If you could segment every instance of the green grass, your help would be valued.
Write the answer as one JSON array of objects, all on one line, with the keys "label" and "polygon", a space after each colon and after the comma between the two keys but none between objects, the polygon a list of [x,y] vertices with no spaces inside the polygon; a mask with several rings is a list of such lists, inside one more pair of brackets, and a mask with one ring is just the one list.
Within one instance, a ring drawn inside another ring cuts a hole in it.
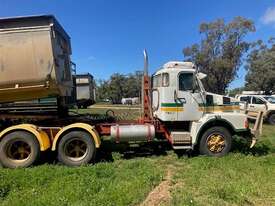
[{"label": "green grass", "polygon": [[198,157],[190,159],[179,160],[182,166],[178,168],[177,174],[174,177],[174,182],[182,182],[182,186],[174,188],[172,192],[173,196],[173,205],[275,205],[275,178],[274,174],[275,170],[275,164],[274,155],[270,155],[263,157],[257,157],[249,155],[237,154],[231,154],[223,158],[218,158]]},{"label": "green grass", "polygon": [[[222,158],[212,158],[201,156],[179,158],[173,151],[168,151],[167,155],[159,156],[155,155],[144,158],[136,157],[127,160],[117,153],[113,154],[114,162],[102,162],[92,165],[75,168],[71,168],[53,164],[51,165],[45,164],[26,169],[0,169],[0,205],[21,205],[57,205],[61,206],[70,205],[138,205],[143,201],[151,190],[163,180],[166,174],[167,168],[172,165],[173,170],[172,183],[170,190],[172,196],[172,200],[164,205],[246,205],[252,206],[253,205],[275,205],[275,126],[268,125],[264,125],[262,138],[253,149],[249,149],[242,141],[236,141],[232,152],[228,155]],[[89,112],[95,112],[90,108]],[[123,113],[122,108],[119,112]],[[102,109],[102,113],[106,112]]]},{"label": "green grass", "polygon": [[134,205],[143,200],[148,192],[162,180],[163,169],[158,166],[156,160],[137,158],[139,159],[126,161],[118,160],[113,163],[100,163],[93,166],[88,166],[76,168],[72,168],[55,165],[45,165],[37,166],[33,168],[12,170],[3,168],[0,172],[0,204],[9,206],[14,205],[60,205]]},{"label": "green grass", "polygon": [[175,161],[178,165],[176,174],[174,176],[174,184],[179,183],[180,187],[175,187],[172,191],[172,197],[173,197],[171,205],[257,205],[275,205],[275,126],[268,125],[264,125],[262,138],[259,141],[254,148],[250,149],[245,145],[242,142],[236,141],[232,152],[228,155],[222,158],[212,158],[200,156],[192,158],[188,158],[180,159]]}]

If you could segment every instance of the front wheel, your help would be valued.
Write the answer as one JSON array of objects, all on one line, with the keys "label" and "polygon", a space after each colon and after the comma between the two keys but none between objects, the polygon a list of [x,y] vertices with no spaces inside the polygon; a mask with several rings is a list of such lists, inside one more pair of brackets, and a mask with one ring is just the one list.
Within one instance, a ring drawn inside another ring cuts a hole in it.
[{"label": "front wheel", "polygon": [[88,133],[81,131],[72,131],[63,136],[58,145],[58,160],[62,163],[68,166],[78,166],[87,164],[94,158],[96,149],[95,146],[94,142],[92,138]]},{"label": "front wheel", "polygon": [[201,154],[203,155],[219,157],[226,155],[230,150],[232,145],[232,136],[229,131],[225,128],[216,126],[209,129],[204,132],[200,141],[199,149]]}]

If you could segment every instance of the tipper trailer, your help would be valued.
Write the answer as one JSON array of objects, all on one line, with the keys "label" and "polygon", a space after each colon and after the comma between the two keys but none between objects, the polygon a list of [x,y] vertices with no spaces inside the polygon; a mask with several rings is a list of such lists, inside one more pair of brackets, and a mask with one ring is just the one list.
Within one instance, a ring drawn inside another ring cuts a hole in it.
[{"label": "tipper trailer", "polygon": [[114,144],[125,143],[137,143],[166,141],[170,143],[174,150],[191,150],[198,149],[201,154],[220,157],[226,154],[230,151],[233,135],[239,135],[245,137],[253,146],[261,131],[262,119],[262,113],[259,114],[253,129],[249,128],[247,115],[240,112],[238,103],[229,98],[224,96],[206,92],[201,81],[206,75],[200,73],[191,62],[169,62],[159,69],[151,78],[148,74],[148,61],[146,52],[144,52],[145,62],[142,86],[142,112],[139,120],[128,120],[118,121],[114,119],[94,119],[86,115],[75,115],[59,116],[27,114],[0,114],[1,123],[0,136],[0,161],[3,166],[11,168],[22,167],[28,167],[37,161],[41,152],[50,150],[56,151],[59,161],[68,166],[76,166],[89,163],[94,159],[96,152],[104,143],[105,138],[111,139]]},{"label": "tipper trailer", "polygon": [[37,99],[52,96],[57,96],[61,99],[60,104],[66,104],[65,100],[72,96],[73,88],[73,81],[71,72],[70,61],[71,49],[70,38],[53,16],[25,16],[27,17],[8,18],[0,19],[0,101],[1,103],[6,102],[21,101]]}]

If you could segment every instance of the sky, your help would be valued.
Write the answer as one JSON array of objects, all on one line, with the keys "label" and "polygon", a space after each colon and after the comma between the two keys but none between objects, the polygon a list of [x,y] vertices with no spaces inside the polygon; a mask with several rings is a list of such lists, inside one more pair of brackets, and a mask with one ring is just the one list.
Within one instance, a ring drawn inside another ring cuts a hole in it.
[{"label": "sky", "polygon": [[[26,15],[53,14],[71,37],[72,51],[72,61],[76,63],[78,73],[91,73],[97,79],[108,79],[113,73],[117,72],[127,74],[143,68],[143,49],[146,48],[149,56],[149,69],[150,73],[157,71],[163,64],[169,61],[176,60],[182,61],[184,57],[182,53],[182,49],[195,43],[200,42],[201,37],[198,31],[200,23],[213,21],[218,18],[223,18],[226,22],[230,21],[236,16],[242,16],[254,21],[256,26],[256,32],[252,33],[247,36],[247,41],[252,41],[260,39],[267,41],[271,36],[275,36],[275,0],[89,0],[80,0],[76,1],[70,0],[0,0],[0,17],[22,16]],[[230,88],[244,86],[245,70],[242,66],[237,77],[231,84]]]}]

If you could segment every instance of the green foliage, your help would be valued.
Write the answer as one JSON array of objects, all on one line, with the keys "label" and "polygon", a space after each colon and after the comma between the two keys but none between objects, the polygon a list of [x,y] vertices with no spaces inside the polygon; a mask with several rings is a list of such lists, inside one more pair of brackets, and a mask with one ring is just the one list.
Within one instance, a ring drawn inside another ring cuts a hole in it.
[{"label": "green foliage", "polygon": [[118,104],[116,103],[121,103],[121,100],[124,96],[125,98],[132,97],[140,97],[141,87],[142,73],[137,71],[133,74],[123,75],[118,73],[114,73],[110,78],[109,80],[105,81],[99,81],[99,84],[97,88],[97,95],[98,95],[97,99],[99,100],[110,99],[113,103]]},{"label": "green foliage", "polygon": [[235,88],[227,91],[227,94],[228,92],[229,96],[234,97],[238,94],[239,94],[243,93],[241,92],[244,91],[244,87],[238,87],[240,88]]},{"label": "green foliage", "polygon": [[199,67],[202,72],[206,73],[208,77],[204,84],[207,90],[216,93],[222,94],[231,82],[233,81],[242,62],[242,56],[249,48],[249,43],[243,40],[249,32],[255,31],[254,23],[250,20],[240,17],[235,17],[232,21],[227,24],[221,19],[208,23],[202,23],[199,30],[202,37],[200,44],[195,44],[189,47],[184,48],[183,51],[186,60],[194,62]]},{"label": "green foliage", "polygon": [[248,72],[246,76],[246,83],[245,85],[247,90],[261,91],[265,91],[267,92],[271,91],[275,91],[275,39],[271,38],[268,42],[268,44],[266,44],[262,41],[260,40],[254,43],[251,51],[248,57],[247,61],[246,68]]}]

